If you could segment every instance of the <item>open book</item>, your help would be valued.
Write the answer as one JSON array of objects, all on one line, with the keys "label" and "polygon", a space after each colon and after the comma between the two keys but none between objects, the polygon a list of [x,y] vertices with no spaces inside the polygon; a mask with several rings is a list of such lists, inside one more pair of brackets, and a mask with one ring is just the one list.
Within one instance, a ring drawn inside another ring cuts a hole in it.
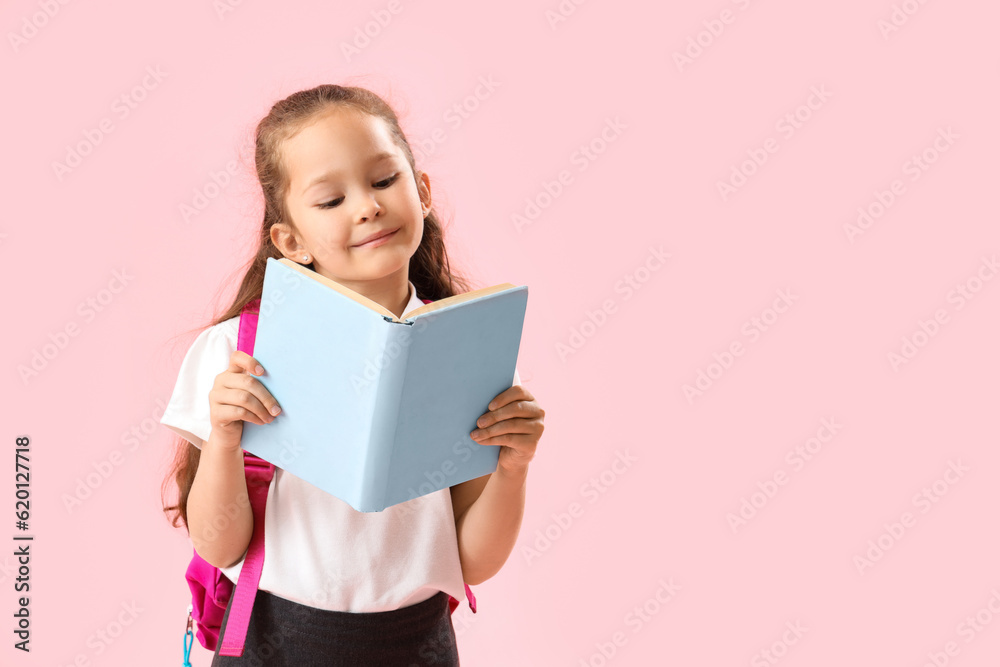
[{"label": "open book", "polygon": [[496,471],[500,446],[478,444],[469,435],[492,399],[512,386],[526,307],[527,287],[506,283],[435,301],[405,313],[401,319],[376,302],[289,259],[267,259],[253,356],[260,361],[266,372],[258,378],[283,409],[269,425],[244,422],[241,447],[346,502],[360,512],[376,511]]}]

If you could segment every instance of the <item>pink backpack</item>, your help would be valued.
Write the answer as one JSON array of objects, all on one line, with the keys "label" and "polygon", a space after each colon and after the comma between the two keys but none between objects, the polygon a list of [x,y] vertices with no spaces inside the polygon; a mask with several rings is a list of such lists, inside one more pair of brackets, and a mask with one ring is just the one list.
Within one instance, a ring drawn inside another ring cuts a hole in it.
[{"label": "pink backpack", "polygon": [[[192,602],[189,606],[184,643],[184,667],[190,667],[189,655],[193,642],[192,624],[197,621],[197,637],[202,646],[214,652],[217,646],[223,618],[231,597],[233,597],[227,629],[219,654],[225,656],[242,656],[250,617],[257,591],[264,558],[264,522],[267,494],[275,469],[273,464],[244,451],[244,463],[249,498],[254,520],[251,540],[235,587],[221,570],[205,561],[195,551],[186,572],[186,579],[192,594]],[[243,307],[240,318],[237,349],[252,356],[259,312],[260,298]],[[470,608],[475,613],[477,609],[475,596],[467,583],[465,589]],[[449,611],[453,614],[461,602],[449,595]],[[422,299],[425,304],[432,300]]]}]

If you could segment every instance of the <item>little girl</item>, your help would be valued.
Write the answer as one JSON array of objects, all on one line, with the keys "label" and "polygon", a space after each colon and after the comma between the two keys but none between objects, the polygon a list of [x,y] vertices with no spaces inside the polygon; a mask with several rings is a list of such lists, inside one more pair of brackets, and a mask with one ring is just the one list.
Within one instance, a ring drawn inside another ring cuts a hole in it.
[{"label": "little girl", "polygon": [[[268,371],[236,346],[242,306],[261,297],[266,259],[287,257],[368,297],[400,316],[423,304],[421,297],[436,300],[469,291],[465,281],[451,273],[440,223],[431,207],[430,177],[416,169],[413,154],[393,111],[380,97],[362,88],[323,85],[294,94],[276,103],[256,128],[255,165],[265,200],[258,247],[232,305],[194,340],[182,363],[176,385],[161,422],[180,436],[177,463],[171,473],[179,488],[178,504],[163,509],[185,524],[196,552],[236,583],[253,530],[240,445],[244,420],[264,426],[280,416],[280,406],[257,378]],[[465,598],[465,588],[493,577],[506,561],[517,539],[523,511],[527,470],[543,430],[544,412],[529,392],[519,385],[516,370],[513,386],[494,398],[470,435],[478,444],[501,446],[496,472],[370,514],[362,512],[277,467],[269,490],[265,514],[265,558],[242,657],[215,656],[212,665],[458,665],[458,654],[448,600]],[[221,647],[230,610],[226,611],[218,642]]]}]

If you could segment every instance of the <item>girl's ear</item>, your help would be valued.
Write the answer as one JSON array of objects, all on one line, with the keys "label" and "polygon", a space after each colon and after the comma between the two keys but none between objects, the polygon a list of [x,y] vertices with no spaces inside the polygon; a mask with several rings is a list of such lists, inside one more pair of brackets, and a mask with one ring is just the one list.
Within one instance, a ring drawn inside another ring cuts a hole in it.
[{"label": "girl's ear", "polygon": [[423,210],[423,218],[429,214],[431,208],[432,202],[430,182],[429,176],[423,171],[419,171],[417,181],[418,192]]},{"label": "girl's ear", "polygon": [[297,256],[303,255],[303,249],[296,239],[294,234],[287,223],[276,223],[271,226],[270,235],[273,244],[285,257],[297,261],[302,258]]}]

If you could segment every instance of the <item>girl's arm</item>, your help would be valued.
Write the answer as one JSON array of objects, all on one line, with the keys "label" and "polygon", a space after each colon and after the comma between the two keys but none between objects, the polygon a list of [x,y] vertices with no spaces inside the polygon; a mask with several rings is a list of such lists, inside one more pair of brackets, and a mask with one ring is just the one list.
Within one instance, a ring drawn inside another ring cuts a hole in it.
[{"label": "girl's arm", "polygon": [[272,422],[280,410],[272,395],[254,376],[263,374],[264,370],[254,358],[238,349],[231,354],[229,368],[218,375],[209,394],[211,429],[208,440],[203,446],[197,472],[188,496],[188,527],[195,550],[205,561],[219,568],[232,566],[241,559],[249,545],[253,529],[253,517],[248,495],[241,442],[244,421],[263,424]]},{"label": "girl's arm", "polygon": [[481,445],[501,445],[496,472],[451,487],[460,558],[465,582],[470,585],[481,583],[495,575],[505,563],[517,540],[524,511],[527,470],[544,428],[544,412],[529,392],[520,385],[515,385],[493,399],[489,406],[490,411],[478,419],[477,429],[469,435]]},{"label": "girl's arm", "polygon": [[238,562],[246,551],[252,535],[253,519],[246,483],[242,449],[238,446],[234,448],[220,443],[214,429],[208,440],[203,446],[197,471],[189,493],[187,506],[188,528],[195,551],[206,561],[217,568],[228,567]]},{"label": "girl's arm", "polygon": [[[495,575],[505,563],[513,549],[519,533],[524,511],[527,467],[520,471],[508,472],[498,467],[496,472],[452,487],[453,504],[460,513],[456,518],[459,552],[465,582],[470,585],[479,584]],[[460,508],[462,495],[479,495],[463,512]]]}]

